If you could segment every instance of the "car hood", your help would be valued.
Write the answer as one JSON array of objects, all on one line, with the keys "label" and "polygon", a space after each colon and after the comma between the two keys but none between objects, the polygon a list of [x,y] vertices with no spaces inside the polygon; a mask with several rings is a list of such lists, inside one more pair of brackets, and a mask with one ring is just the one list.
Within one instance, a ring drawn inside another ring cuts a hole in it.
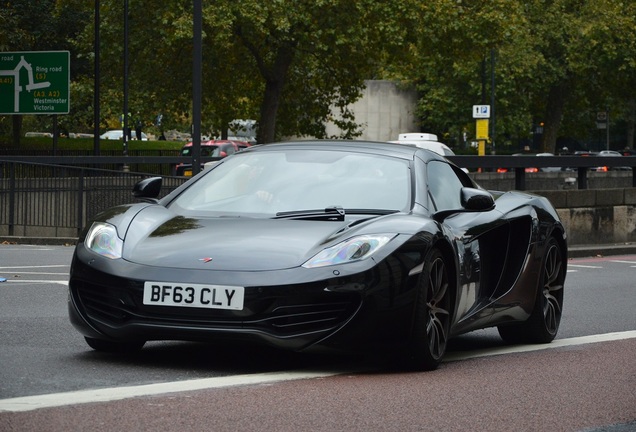
[{"label": "car hood", "polygon": [[254,271],[277,270],[298,267],[325,247],[360,233],[365,233],[369,223],[362,223],[353,228],[348,227],[353,221],[320,221],[231,217],[195,218],[181,216],[162,206],[157,205],[142,208],[132,220],[126,231],[123,254],[125,260],[144,265],[185,269],[201,269],[235,271]]}]

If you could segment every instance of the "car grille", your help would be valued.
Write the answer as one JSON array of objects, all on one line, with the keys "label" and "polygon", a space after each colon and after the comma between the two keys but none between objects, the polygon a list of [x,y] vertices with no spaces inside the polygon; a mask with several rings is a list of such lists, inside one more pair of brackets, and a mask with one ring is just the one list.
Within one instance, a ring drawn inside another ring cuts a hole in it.
[{"label": "car grille", "polygon": [[289,337],[336,328],[348,320],[359,307],[361,301],[359,294],[326,292],[324,282],[276,287],[246,287],[244,311],[214,310],[195,308],[163,307],[143,305],[143,283],[117,278],[109,277],[97,283],[71,279],[71,290],[79,300],[86,315],[91,319],[112,327],[124,326],[129,323],[141,323],[178,328],[187,327],[205,329],[262,331],[277,337]]}]

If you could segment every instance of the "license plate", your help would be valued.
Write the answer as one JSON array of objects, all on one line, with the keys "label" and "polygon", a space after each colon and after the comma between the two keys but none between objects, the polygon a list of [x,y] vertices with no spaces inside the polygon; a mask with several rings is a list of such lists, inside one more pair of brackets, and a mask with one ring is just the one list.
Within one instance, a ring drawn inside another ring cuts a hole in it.
[{"label": "license plate", "polygon": [[143,301],[144,305],[187,307],[218,309],[242,310],[244,301],[244,287],[236,286],[196,284],[185,284],[170,282],[155,282],[149,281],[144,283],[144,290]]},{"label": "license plate", "polygon": [[192,175],[192,170],[184,170],[184,174],[182,174],[186,177],[191,177]]}]

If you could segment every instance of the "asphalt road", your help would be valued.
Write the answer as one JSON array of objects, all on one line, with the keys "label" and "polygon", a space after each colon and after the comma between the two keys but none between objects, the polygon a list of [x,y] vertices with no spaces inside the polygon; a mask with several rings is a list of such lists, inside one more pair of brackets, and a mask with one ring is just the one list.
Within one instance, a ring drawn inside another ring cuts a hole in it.
[{"label": "asphalt road", "polygon": [[445,362],[435,372],[415,373],[378,369],[373,359],[299,355],[264,349],[175,342],[151,342],[138,354],[128,357],[100,354],[90,350],[69,323],[66,312],[67,280],[72,247],[52,246],[0,245],[0,293],[0,431],[170,430],[259,431],[313,430],[560,431],[636,431],[636,288],[633,281],[636,270],[636,255],[570,259],[566,287],[564,314],[558,339],[552,344],[540,346],[505,346],[493,329],[470,333],[454,340]]}]

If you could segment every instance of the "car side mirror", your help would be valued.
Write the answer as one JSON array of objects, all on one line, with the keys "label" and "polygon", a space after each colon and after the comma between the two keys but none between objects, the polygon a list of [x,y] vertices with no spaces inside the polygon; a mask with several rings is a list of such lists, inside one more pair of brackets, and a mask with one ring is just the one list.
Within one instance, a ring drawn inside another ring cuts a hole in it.
[{"label": "car side mirror", "polygon": [[466,211],[487,211],[494,208],[495,204],[493,196],[488,192],[484,190],[473,188],[463,187],[460,192],[460,198],[462,206]]},{"label": "car side mirror", "polygon": [[437,221],[441,223],[444,219],[453,214],[459,213],[476,212],[483,212],[492,210],[495,206],[495,202],[493,196],[485,190],[467,187],[463,187],[460,191],[460,196],[461,208],[444,210],[438,212],[433,215],[433,218]]},{"label": "car side mirror", "polygon": [[141,199],[145,201],[156,203],[157,202],[157,198],[160,192],[162,184],[162,177],[153,177],[151,178],[143,179],[134,185],[132,193],[135,198]]}]

